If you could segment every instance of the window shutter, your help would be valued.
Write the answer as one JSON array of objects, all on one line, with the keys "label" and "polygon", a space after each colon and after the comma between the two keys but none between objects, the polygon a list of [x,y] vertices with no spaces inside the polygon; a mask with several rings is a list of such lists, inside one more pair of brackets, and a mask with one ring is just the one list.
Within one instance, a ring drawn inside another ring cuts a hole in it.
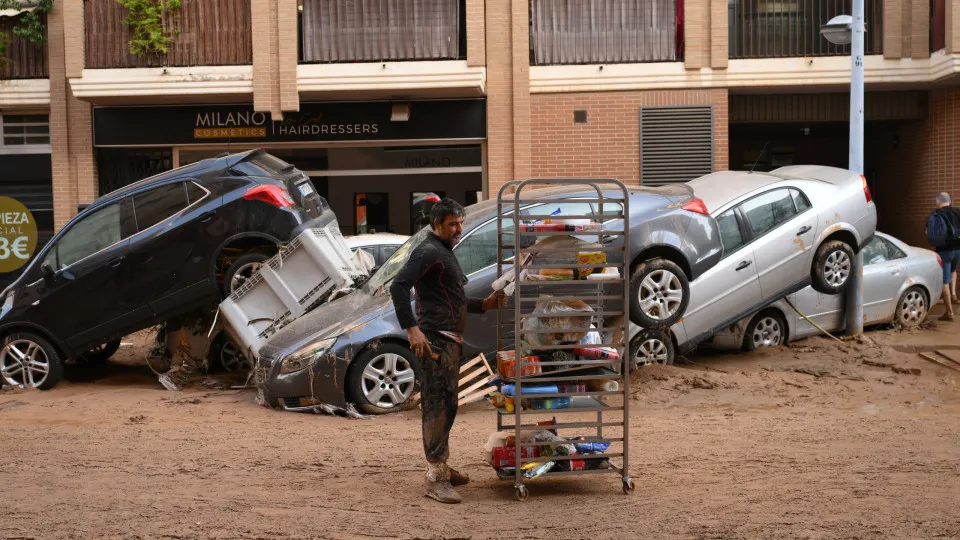
[{"label": "window shutter", "polygon": [[666,107],[641,107],[640,116],[640,139],[641,167],[640,176],[642,185],[659,185],[678,182],[685,182],[706,174],[713,172],[714,137],[713,132],[713,106],[668,106]]}]

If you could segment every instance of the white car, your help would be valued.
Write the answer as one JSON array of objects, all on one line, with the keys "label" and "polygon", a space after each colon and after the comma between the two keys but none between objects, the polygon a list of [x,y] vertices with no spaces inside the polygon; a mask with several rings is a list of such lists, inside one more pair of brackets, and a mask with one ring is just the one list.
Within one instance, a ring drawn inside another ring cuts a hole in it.
[{"label": "white car", "polygon": [[401,245],[409,239],[409,236],[390,233],[373,233],[369,234],[363,234],[344,237],[345,242],[354,254],[359,248],[372,256],[374,260],[374,270],[378,269]]},{"label": "white car", "polygon": [[[932,305],[936,304],[943,285],[942,262],[938,254],[926,249],[910,246],[891,236],[877,231],[873,239],[863,248],[864,260],[863,294],[865,325],[895,323],[905,327],[917,326],[926,319]],[[779,346],[821,332],[790,306],[787,300],[809,319],[828,332],[845,330],[844,295],[830,295],[821,293],[809,286],[800,291],[770,304],[753,316],[742,318],[733,325],[715,334],[710,342],[715,348],[752,350],[761,347]],[[637,340],[635,345],[642,350],[637,363],[673,363],[674,344],[655,335],[645,334],[645,339]],[[639,334],[639,329],[633,329],[633,335]]]},{"label": "white car", "polygon": [[[795,293],[808,285],[822,293],[839,296],[849,283],[855,255],[874,236],[877,219],[876,209],[864,177],[849,170],[824,166],[806,165],[779,168],[771,172],[719,171],[687,182],[717,223],[723,251],[721,260],[690,283],[690,301],[683,318],[670,327],[676,349],[682,352],[693,348],[743,318],[752,316],[767,302]],[[654,330],[644,330],[639,347],[630,346],[640,364],[648,357],[660,358],[668,344],[662,343],[653,350],[656,338],[668,335]],[[662,285],[653,289],[648,297],[654,300],[665,293]]]}]

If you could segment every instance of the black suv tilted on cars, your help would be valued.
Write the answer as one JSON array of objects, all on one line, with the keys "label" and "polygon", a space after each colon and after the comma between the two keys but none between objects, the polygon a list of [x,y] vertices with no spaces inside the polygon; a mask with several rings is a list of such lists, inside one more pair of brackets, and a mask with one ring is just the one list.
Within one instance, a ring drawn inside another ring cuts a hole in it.
[{"label": "black suv tilted on cars", "polygon": [[220,301],[231,292],[242,277],[307,228],[322,227],[336,218],[326,202],[317,192],[307,176],[289,164],[261,150],[235,154],[225,154],[151,177],[99,198],[58,232],[19,277],[0,294],[0,378],[8,384],[50,389],[61,379],[64,360],[82,356],[89,360],[106,359],[115,352],[123,336]]}]

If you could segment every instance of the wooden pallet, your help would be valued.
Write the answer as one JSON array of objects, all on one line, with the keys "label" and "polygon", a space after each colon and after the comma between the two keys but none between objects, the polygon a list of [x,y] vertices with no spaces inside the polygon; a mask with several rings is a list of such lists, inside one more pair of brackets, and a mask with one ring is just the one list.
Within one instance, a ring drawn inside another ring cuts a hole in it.
[{"label": "wooden pallet", "polygon": [[[461,366],[459,373],[460,377],[458,384],[458,405],[462,405],[479,400],[496,390],[490,385],[496,378],[496,374],[482,353]],[[411,397],[415,402],[420,403],[420,392]]]}]

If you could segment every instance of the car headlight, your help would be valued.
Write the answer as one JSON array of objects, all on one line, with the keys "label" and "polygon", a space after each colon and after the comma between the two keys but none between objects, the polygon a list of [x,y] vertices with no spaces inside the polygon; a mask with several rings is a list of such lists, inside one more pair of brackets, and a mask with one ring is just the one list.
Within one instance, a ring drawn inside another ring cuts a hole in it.
[{"label": "car headlight", "polygon": [[337,338],[330,338],[309,345],[298,350],[283,358],[281,362],[280,371],[281,374],[287,374],[299,371],[307,367],[316,359],[328,351],[333,345]]}]

